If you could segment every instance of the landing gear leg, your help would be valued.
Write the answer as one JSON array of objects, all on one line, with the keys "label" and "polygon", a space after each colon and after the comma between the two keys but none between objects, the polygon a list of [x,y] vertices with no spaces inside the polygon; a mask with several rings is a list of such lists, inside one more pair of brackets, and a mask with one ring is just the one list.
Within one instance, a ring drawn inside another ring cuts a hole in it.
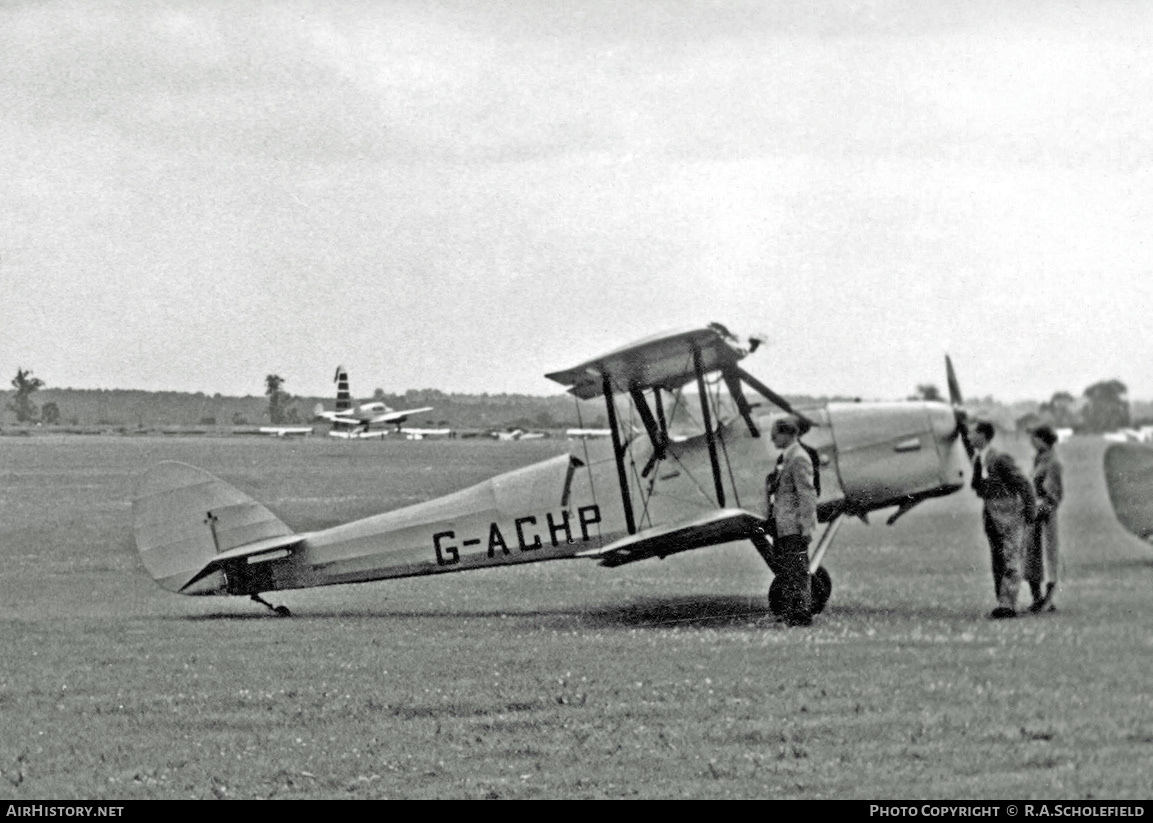
[{"label": "landing gear leg", "polygon": [[824,555],[844,520],[843,514],[836,514],[828,523],[810,557],[809,566],[811,585],[811,610],[814,615],[822,612],[827,604],[831,594],[832,586],[831,577],[826,569],[821,565]]},{"label": "landing gear leg", "polygon": [[274,606],[262,598],[257,594],[253,594],[249,597],[255,602],[262,604],[279,616],[284,617],[292,616],[290,610],[284,606]]}]

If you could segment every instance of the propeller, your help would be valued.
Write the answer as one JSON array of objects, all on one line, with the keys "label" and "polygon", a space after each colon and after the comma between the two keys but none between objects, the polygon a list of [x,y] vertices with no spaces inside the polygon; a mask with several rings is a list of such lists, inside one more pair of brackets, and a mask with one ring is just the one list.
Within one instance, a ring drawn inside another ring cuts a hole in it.
[{"label": "propeller", "polygon": [[955,408],[959,408],[964,402],[962,394],[951,359],[947,353],[945,358],[946,368],[946,376],[950,402]]},{"label": "propeller", "polygon": [[968,414],[963,406],[964,400],[951,358],[947,353],[945,357],[946,373],[946,379],[949,396],[949,401],[953,408],[956,421],[956,427],[954,436],[960,436],[969,458],[972,459],[974,452],[973,448],[967,436]]}]

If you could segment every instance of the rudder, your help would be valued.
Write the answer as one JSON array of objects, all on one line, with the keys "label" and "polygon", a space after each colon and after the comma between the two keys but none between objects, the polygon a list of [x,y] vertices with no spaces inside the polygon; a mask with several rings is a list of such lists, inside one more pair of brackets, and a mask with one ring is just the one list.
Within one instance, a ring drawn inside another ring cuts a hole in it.
[{"label": "rudder", "polygon": [[158,584],[169,591],[191,594],[228,594],[228,582],[222,570],[201,574],[217,556],[232,549],[265,540],[293,536],[293,531],[265,507],[226,482],[205,471],[180,462],[166,461],[151,467],[138,478],[133,501],[134,540],[145,568]]}]

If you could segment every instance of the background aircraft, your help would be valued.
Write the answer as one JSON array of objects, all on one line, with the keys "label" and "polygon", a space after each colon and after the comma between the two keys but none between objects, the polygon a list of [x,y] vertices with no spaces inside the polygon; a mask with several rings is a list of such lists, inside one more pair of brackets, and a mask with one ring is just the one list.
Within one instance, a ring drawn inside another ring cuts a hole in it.
[{"label": "background aircraft", "polygon": [[448,427],[430,428],[412,427],[404,426],[400,428],[400,432],[406,439],[417,440],[428,438],[434,438],[451,437],[454,431]]},{"label": "background aircraft", "polygon": [[313,431],[313,427],[286,427],[267,426],[259,428],[260,433],[274,435],[278,437],[295,436],[306,436],[311,435]]},{"label": "background aircraft", "polygon": [[565,431],[566,438],[571,439],[598,438],[609,437],[611,433],[607,428],[603,429],[591,428],[570,428]]},{"label": "background aircraft", "polygon": [[512,441],[542,439],[546,437],[546,433],[542,432],[527,431],[518,428],[510,430],[499,430],[491,432],[491,436],[495,439],[503,441]]},{"label": "background aircraft", "polygon": [[329,433],[341,437],[338,433],[341,429],[357,429],[359,433],[347,435],[352,437],[382,436],[374,432],[370,433],[370,426],[377,424],[395,424],[398,428],[410,415],[430,411],[434,407],[425,407],[396,411],[380,401],[370,401],[354,406],[349,389],[348,373],[342,366],[337,366],[334,381],[338,384],[335,411],[325,411],[319,403],[314,411],[316,418],[327,420],[333,423],[334,431]]},{"label": "background aircraft", "polygon": [[[139,477],[133,506],[136,544],[145,567],[164,589],[191,595],[247,595],[273,609],[259,594],[269,591],[449,572],[563,558],[590,557],[609,567],[722,543],[751,539],[766,517],[765,477],[774,468],[777,452],[764,432],[778,415],[794,413],[813,427],[803,439],[820,454],[822,487],[817,516],[826,527],[809,552],[816,612],[824,608],[833,583],[821,563],[843,518],[895,506],[890,525],[920,501],[962,488],[967,462],[961,437],[962,413],[942,402],[834,403],[800,412],[738,364],[760,341],[743,343],[717,324],[704,328],[658,335],[549,375],[579,398],[604,397],[611,439],[580,441],[571,453],[502,475],[450,495],[328,529],[296,534],[269,510],[229,484],[197,468],[174,462],[159,463]],[[775,408],[749,402],[746,386],[774,404]],[[949,363],[950,396],[959,405],[961,394]],[[776,581],[769,589],[769,605],[777,611]]]},{"label": "background aircraft", "polygon": [[1104,456],[1104,471],[1108,493],[1116,518],[1127,531],[1148,542],[1153,542],[1153,448],[1136,443],[1117,443],[1107,446]]}]

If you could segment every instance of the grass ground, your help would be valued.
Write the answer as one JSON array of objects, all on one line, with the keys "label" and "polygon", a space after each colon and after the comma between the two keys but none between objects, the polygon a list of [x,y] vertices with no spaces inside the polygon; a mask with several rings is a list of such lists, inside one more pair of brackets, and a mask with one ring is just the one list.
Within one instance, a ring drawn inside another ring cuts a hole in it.
[{"label": "grass ground", "polygon": [[[846,523],[826,561],[835,581],[830,607],[811,629],[787,629],[765,619],[766,570],[751,548],[734,544],[612,570],[575,560],[427,578],[273,594],[296,615],[282,620],[244,599],[184,598],[164,592],[147,577],[132,547],[130,505],[134,475],[159,459],[198,464],[257,497],[297,530],[313,529],[435,496],[556,453],[562,444],[462,442],[340,443],[318,438],[301,441],[100,437],[0,438],[0,796],[12,798],[666,798],[1148,798],[1153,790],[1153,602],[1153,553],[1114,523],[1101,476],[1102,443],[1085,439],[1063,445],[1070,497],[1062,512],[1066,576],[1057,614],[996,623],[983,619],[994,603],[978,503],[968,492],[924,504],[893,526]],[[1009,443],[1024,462],[1029,448]]]}]

